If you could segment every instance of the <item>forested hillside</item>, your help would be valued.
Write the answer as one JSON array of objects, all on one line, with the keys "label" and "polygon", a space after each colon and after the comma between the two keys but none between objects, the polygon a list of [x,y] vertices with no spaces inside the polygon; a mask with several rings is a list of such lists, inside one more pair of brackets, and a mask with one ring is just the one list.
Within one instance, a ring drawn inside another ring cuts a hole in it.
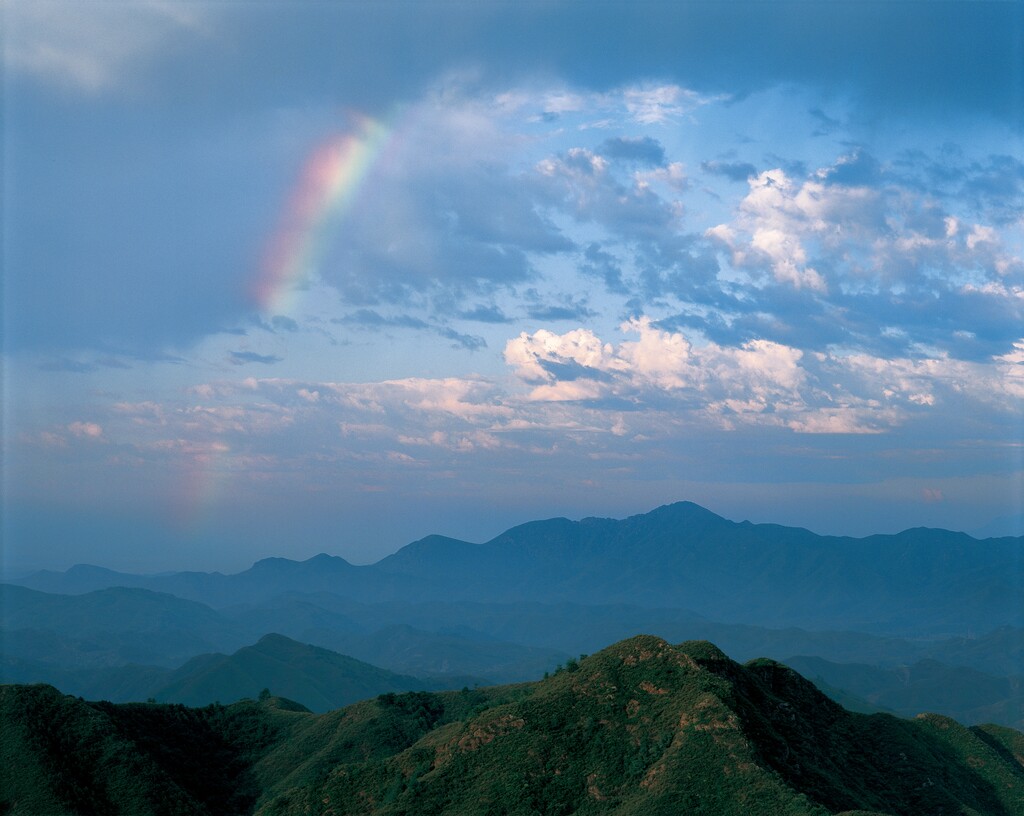
[{"label": "forested hillside", "polygon": [[1024,814],[1024,734],[995,726],[966,728],[947,718],[927,714],[912,720],[847,712],[790,669],[767,659],[738,664],[706,641],[673,646],[655,637],[638,636],[563,666],[539,683],[439,693],[391,693],[319,716],[276,697],[192,710],[179,705],[88,703],[45,686],[5,686],[0,691],[0,713],[5,724],[0,755],[3,810],[9,813],[255,814],[281,816],[319,812],[334,814],[597,814],[820,815],[861,811],[900,816],[927,814]]}]

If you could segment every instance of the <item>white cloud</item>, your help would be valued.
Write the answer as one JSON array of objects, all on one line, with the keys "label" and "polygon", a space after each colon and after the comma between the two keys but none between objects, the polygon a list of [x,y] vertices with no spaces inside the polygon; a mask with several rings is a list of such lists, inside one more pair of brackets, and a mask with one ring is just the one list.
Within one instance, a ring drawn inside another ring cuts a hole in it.
[{"label": "white cloud", "polygon": [[733,220],[705,228],[704,236],[727,251],[732,267],[752,274],[754,287],[759,285],[759,273],[769,272],[776,283],[828,296],[831,284],[849,292],[871,287],[902,292],[909,285],[937,290],[969,280],[980,287],[1021,271],[1021,262],[1005,244],[1003,235],[992,226],[968,222],[943,210],[941,204],[897,179],[873,179],[870,184],[832,184],[828,176],[848,163],[849,157],[840,157],[832,167],[822,168],[801,181],[779,168],[767,170],[748,180],[749,191],[736,208]]},{"label": "white cloud", "polygon": [[67,431],[77,438],[99,439],[103,434],[103,427],[94,422],[88,422],[76,421],[71,423],[67,427]]},{"label": "white cloud", "polygon": [[[755,398],[763,402],[775,396],[797,392],[806,376],[800,365],[802,351],[765,340],[750,341],[738,347],[726,347],[711,343],[696,347],[681,333],[662,330],[653,325],[648,317],[643,316],[624,323],[620,328],[625,333],[639,335],[639,339],[623,341],[618,347],[603,342],[589,329],[577,329],[560,336],[544,329],[532,334],[523,333],[506,344],[505,359],[524,382],[544,384],[531,392],[531,399],[542,400],[553,394],[564,400],[577,393],[579,399],[592,399],[599,396],[635,394],[650,389],[668,392],[686,390],[711,394],[729,392],[733,399]],[[576,364],[568,379],[562,372],[572,364]]]},{"label": "white cloud", "polygon": [[759,338],[734,347],[710,343],[694,345],[684,334],[657,329],[646,316],[622,324],[622,331],[640,336],[612,346],[587,328],[560,335],[544,330],[510,339],[504,356],[518,378],[532,387],[527,396],[533,401],[583,401],[599,405],[602,400],[625,398],[650,411],[665,397],[675,400],[680,411],[722,427],[736,427],[737,423],[782,426],[804,433],[876,433],[905,423],[914,413],[934,409],[947,397],[987,403],[1001,411],[1020,411],[1013,397],[1024,391],[1024,339],[1012,353],[987,362],[972,363],[941,356],[918,359],[900,358],[890,359],[864,354],[817,353],[809,356],[799,349]]},{"label": "white cloud", "polygon": [[670,84],[627,88],[623,93],[625,108],[635,122],[646,125],[661,124],[678,117],[708,102],[709,98],[703,96],[694,91]]}]

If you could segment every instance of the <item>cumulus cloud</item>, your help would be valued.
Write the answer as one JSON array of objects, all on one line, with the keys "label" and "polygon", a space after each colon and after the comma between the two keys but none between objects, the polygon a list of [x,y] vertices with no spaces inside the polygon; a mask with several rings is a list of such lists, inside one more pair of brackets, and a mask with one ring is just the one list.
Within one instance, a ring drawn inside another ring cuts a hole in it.
[{"label": "cumulus cloud", "polygon": [[[986,358],[1014,341],[1024,310],[1012,293],[1024,278],[1019,258],[1007,242],[1007,233],[990,224],[968,221],[939,198],[921,190],[908,168],[922,165],[920,158],[893,171],[862,151],[856,150],[801,178],[781,168],[766,170],[748,179],[748,192],[736,208],[734,219],[706,228],[704,238],[719,250],[733,276],[740,275],[737,300],[718,317],[728,323],[705,319],[705,326],[725,336],[756,326],[778,339],[825,348],[831,345],[849,345],[877,351],[890,350],[909,352],[914,343],[925,343],[961,357]],[[901,326],[904,334],[880,334],[880,326]],[[793,333],[798,323],[804,336]]]},{"label": "cumulus cloud", "polygon": [[879,432],[904,423],[912,414],[934,408],[942,398],[957,394],[977,403],[997,404],[1000,411],[1014,411],[1012,397],[1020,385],[1019,368],[1014,354],[983,364],[938,357],[918,360],[882,358],[864,354],[805,353],[799,349],[759,338],[736,346],[694,343],[682,333],[660,329],[644,316],[623,324],[622,331],[639,337],[616,345],[604,342],[591,330],[581,328],[559,335],[544,329],[509,340],[504,359],[523,382],[531,386],[530,399],[566,401],[630,400],[634,405],[659,403],[667,395],[682,409],[726,428],[738,423],[776,425],[807,433]]},{"label": "cumulus cloud", "polygon": [[[589,329],[577,329],[560,336],[544,329],[532,334],[523,333],[506,344],[505,360],[524,382],[541,384],[530,395],[535,399],[544,399],[557,392],[565,400],[567,394],[577,394],[579,399],[592,399],[603,396],[624,396],[637,400],[652,389],[667,392],[690,392],[687,397],[708,405],[715,397],[723,399],[753,398],[762,406],[771,398],[796,392],[805,377],[799,364],[801,351],[766,341],[752,341],[738,348],[727,348],[711,344],[696,348],[682,333],[660,330],[646,316],[623,323],[622,331],[639,336],[615,346],[604,342]],[[570,378],[561,376],[568,366],[574,372]],[[571,388],[560,387],[565,381],[573,382]]]}]

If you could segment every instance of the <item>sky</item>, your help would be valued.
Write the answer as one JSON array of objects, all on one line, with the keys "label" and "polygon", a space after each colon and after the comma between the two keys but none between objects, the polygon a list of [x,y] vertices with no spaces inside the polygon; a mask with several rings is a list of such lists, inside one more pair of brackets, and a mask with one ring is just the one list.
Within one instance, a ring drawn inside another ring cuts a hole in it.
[{"label": "sky", "polygon": [[3,569],[11,574],[84,562],[132,571],[241,569],[268,555],[305,558],[324,551],[367,564],[430,532],[483,542],[512,525],[541,517],[627,516],[686,499],[733,519],[803,526],[823,534],[862,535],[928,525],[987,535],[1024,532],[1024,8],[1015,2],[425,2],[225,2],[10,0],[3,5]]}]

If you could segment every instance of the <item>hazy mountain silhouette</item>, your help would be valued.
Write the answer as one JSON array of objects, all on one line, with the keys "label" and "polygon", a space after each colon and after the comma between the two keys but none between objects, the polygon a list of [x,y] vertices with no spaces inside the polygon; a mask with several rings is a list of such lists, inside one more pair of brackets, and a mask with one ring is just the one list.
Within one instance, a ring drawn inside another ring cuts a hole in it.
[{"label": "hazy mountain silhouette", "polygon": [[322,554],[308,560],[265,559],[239,574],[187,573],[136,577],[80,565],[65,573],[39,572],[20,581],[21,585],[52,592],[81,592],[115,585],[144,587],[217,606],[258,602],[287,591],[340,593],[353,600],[617,603],[684,608],[723,622],[755,622],[768,626],[808,626],[894,633],[953,633],[1024,623],[1020,594],[1020,567],[1024,538],[976,540],[962,533],[922,528],[858,539],[817,535],[804,529],[727,520],[687,501],[621,520],[589,518],[578,521],[552,519],[519,525],[480,546],[435,535],[423,538],[370,566],[355,566],[338,557]]},{"label": "hazy mountain silhouette", "polygon": [[999,677],[961,666],[951,666],[932,660],[922,660],[906,666],[887,668],[861,664],[837,663],[817,657],[792,657],[783,661],[817,684],[854,695],[868,704],[904,716],[913,716],[923,711],[940,711],[968,725],[989,722],[999,722],[1019,729],[1024,728],[1024,678],[1019,676]]}]

